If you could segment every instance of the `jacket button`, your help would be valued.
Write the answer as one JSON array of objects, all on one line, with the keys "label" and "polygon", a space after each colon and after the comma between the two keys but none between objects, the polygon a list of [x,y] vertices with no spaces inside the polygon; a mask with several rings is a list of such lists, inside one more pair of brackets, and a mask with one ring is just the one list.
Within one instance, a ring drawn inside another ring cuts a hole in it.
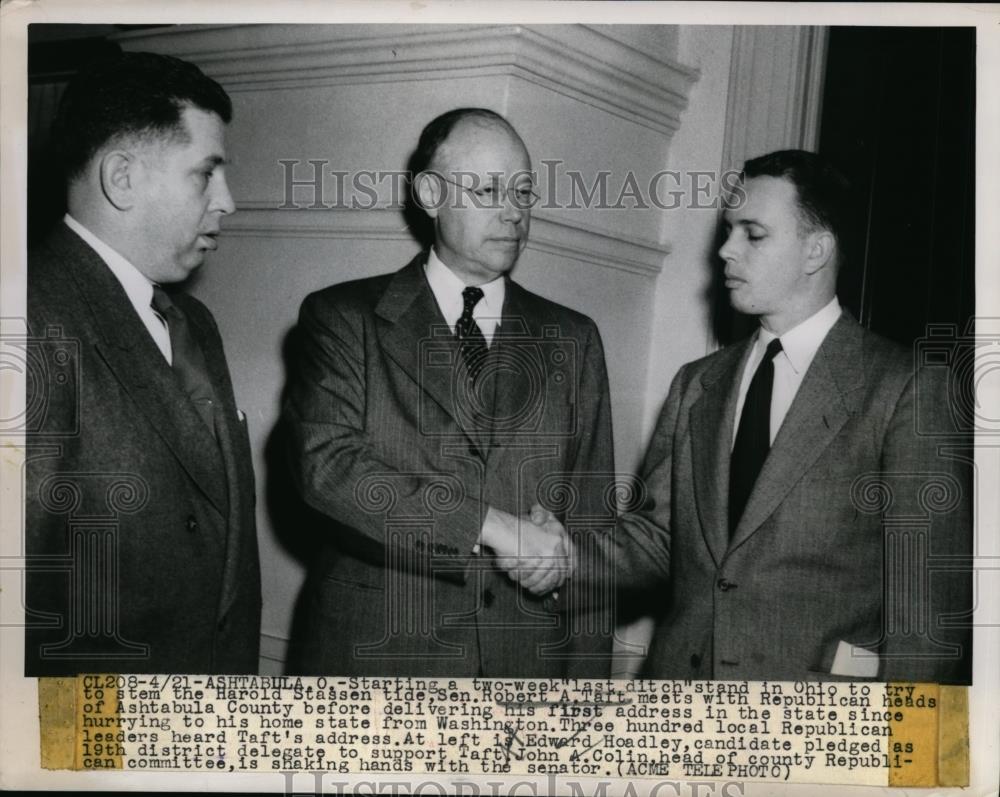
[{"label": "jacket button", "polygon": [[193,515],[189,515],[186,521],[186,527],[187,531],[194,533],[199,530],[199,525],[196,519]]},{"label": "jacket button", "polygon": [[483,600],[485,608],[489,608],[494,604],[495,596],[491,589],[486,589],[483,594]]},{"label": "jacket button", "polygon": [[696,669],[700,666],[701,662],[701,657],[696,654],[692,654],[690,658],[690,663],[691,667]]},{"label": "jacket button", "polygon": [[737,586],[736,584],[729,582],[724,578],[720,578],[717,583],[719,590],[725,592],[731,589],[735,589]]}]

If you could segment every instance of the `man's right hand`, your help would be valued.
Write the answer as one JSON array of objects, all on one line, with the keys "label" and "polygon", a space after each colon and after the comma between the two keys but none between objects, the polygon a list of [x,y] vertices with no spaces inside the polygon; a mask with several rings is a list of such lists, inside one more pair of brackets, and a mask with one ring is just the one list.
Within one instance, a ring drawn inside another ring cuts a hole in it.
[{"label": "man's right hand", "polygon": [[517,517],[490,506],[482,528],[481,543],[490,547],[495,555],[497,566],[506,572],[510,578],[535,595],[545,595],[560,587],[571,573],[573,565],[572,545],[564,528],[553,515],[536,506],[529,517]]}]

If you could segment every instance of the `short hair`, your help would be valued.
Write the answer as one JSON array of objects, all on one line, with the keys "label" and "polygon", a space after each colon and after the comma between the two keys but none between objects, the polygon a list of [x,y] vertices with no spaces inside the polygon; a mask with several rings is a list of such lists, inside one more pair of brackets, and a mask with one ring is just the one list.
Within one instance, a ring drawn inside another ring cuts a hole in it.
[{"label": "short hair", "polygon": [[232,118],[231,99],[222,87],[193,64],[167,55],[141,52],[128,52],[95,62],[82,70],[71,80],[62,97],[53,127],[53,147],[67,181],[77,177],[102,147],[118,137],[178,138],[187,135],[181,120],[182,110],[188,105],[216,114],[227,124]]},{"label": "short hair", "polygon": [[458,123],[467,119],[475,119],[485,122],[498,123],[519,139],[520,138],[513,126],[500,114],[485,108],[468,107],[454,109],[438,116],[425,126],[420,136],[416,150],[410,160],[410,171],[413,176],[425,171],[430,167],[441,147]]},{"label": "short hair", "polygon": [[816,153],[800,150],[783,150],[774,152],[746,161],[742,174],[743,179],[765,176],[786,179],[795,186],[799,213],[802,225],[810,229],[822,228],[832,233],[837,241],[839,250],[844,249],[847,230],[847,216],[850,206],[850,185],[846,177],[824,158]]}]

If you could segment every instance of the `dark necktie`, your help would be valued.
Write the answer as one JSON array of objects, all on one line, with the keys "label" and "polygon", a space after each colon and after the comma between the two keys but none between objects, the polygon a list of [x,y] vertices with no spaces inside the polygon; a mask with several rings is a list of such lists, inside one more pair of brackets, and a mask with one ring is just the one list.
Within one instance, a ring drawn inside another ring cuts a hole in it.
[{"label": "dark necktie", "polygon": [[154,285],[151,305],[167,326],[172,348],[172,368],[180,383],[208,428],[215,434],[213,407],[215,396],[209,377],[203,352],[191,332],[186,315],[171,300],[167,293],[158,285]]},{"label": "dark necktie", "polygon": [[729,530],[731,537],[741,518],[753,488],[770,448],[770,415],[774,370],[773,359],[782,349],[780,339],[775,338],[768,344],[766,352],[751,381],[744,402],[730,464],[729,507]]},{"label": "dark necktie", "polygon": [[484,294],[480,287],[465,287],[462,293],[464,305],[462,314],[457,322],[455,336],[460,345],[461,355],[469,374],[470,378],[475,379],[483,367],[488,353],[488,349],[484,335],[473,317],[473,311],[477,303],[483,298]]}]

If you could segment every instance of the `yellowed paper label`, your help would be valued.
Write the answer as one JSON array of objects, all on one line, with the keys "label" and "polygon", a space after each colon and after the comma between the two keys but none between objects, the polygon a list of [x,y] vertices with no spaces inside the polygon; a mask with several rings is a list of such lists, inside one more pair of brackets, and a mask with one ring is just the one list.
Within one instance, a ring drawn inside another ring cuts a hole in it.
[{"label": "yellowed paper label", "polygon": [[941,686],[939,694],[940,699],[939,712],[939,749],[938,786],[947,787],[967,787],[970,781],[969,748],[969,724],[968,687]]},{"label": "yellowed paper label", "polygon": [[73,678],[40,678],[38,682],[38,694],[40,729],[40,758],[42,768],[51,770],[76,769],[76,696],[77,680]]},{"label": "yellowed paper label", "polygon": [[38,690],[40,726],[40,751],[42,768],[49,769],[93,770],[98,769],[122,769],[125,738],[122,732],[119,709],[119,677],[112,675],[87,675],[74,678],[40,678]]},{"label": "yellowed paper label", "polygon": [[40,679],[39,694],[43,767],[54,769],[106,769],[284,773],[399,773],[431,779],[454,774],[575,778],[765,781],[916,787],[965,785],[968,781],[968,709],[966,688],[921,684],[439,679],[91,675],[70,679]]}]

